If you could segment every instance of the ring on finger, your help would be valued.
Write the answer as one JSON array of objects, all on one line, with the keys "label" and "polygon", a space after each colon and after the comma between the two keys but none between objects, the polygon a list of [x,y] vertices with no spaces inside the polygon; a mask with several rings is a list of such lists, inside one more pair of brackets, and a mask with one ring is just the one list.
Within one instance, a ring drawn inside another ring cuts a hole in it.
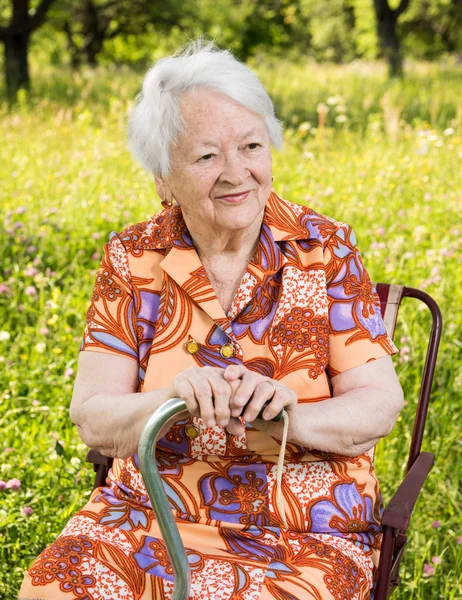
[{"label": "ring on finger", "polygon": [[268,380],[266,380],[271,386],[272,384],[273,389],[273,393],[271,397],[272,398],[273,398],[277,391],[277,389],[275,385],[272,381]]}]

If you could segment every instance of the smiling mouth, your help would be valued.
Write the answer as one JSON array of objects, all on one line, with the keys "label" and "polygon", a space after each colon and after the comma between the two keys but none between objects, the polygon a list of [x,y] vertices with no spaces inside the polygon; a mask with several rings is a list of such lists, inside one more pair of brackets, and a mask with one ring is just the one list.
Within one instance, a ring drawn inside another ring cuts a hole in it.
[{"label": "smiling mouth", "polygon": [[235,194],[229,194],[218,196],[217,199],[220,200],[230,203],[239,203],[245,200],[252,190],[249,190]]}]

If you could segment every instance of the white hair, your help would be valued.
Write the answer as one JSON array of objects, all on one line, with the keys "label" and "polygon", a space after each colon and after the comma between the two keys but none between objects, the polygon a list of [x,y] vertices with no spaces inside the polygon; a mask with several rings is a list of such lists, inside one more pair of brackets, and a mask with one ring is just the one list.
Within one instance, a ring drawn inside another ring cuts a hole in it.
[{"label": "white hair", "polygon": [[183,123],[179,108],[179,98],[183,93],[201,88],[209,88],[219,91],[245,107],[263,117],[272,144],[277,148],[282,147],[282,124],[276,117],[273,104],[268,94],[256,75],[228,51],[219,49],[211,42],[196,40],[179,50],[175,55],[158,60],[145,75],[141,92],[129,116],[128,135],[129,147],[133,155],[147,171],[161,177],[168,175],[170,170],[170,146],[182,129]]}]

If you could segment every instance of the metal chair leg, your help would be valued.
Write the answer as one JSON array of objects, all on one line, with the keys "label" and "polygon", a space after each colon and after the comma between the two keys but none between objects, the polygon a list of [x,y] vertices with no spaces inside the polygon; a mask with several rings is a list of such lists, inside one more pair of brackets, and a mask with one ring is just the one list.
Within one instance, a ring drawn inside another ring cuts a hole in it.
[{"label": "metal chair leg", "polygon": [[161,429],[172,419],[178,420],[178,414],[187,410],[185,402],[179,398],[172,398],[154,412],[145,427],[141,435],[138,448],[140,470],[165,544],[173,567],[174,575],[174,583],[173,600],[185,600],[189,599],[190,579],[190,569],[184,546],[171,510],[155,460],[155,446]]}]

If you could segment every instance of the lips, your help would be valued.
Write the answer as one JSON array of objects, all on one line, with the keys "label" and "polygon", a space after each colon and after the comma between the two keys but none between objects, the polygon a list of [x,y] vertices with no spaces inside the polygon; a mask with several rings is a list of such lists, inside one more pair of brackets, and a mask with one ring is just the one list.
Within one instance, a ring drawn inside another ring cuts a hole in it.
[{"label": "lips", "polygon": [[246,191],[235,194],[230,194],[219,196],[216,198],[219,200],[234,204],[237,204],[244,201],[248,196],[250,194],[251,190]]}]

